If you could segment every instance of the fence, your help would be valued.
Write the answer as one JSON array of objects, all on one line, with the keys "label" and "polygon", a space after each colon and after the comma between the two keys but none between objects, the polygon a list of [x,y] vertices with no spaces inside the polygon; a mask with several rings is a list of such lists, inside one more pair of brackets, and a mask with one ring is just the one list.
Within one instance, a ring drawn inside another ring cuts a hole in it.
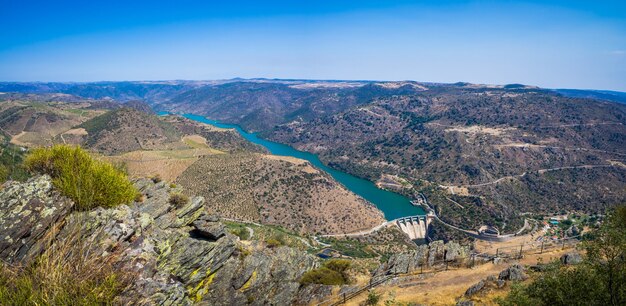
[{"label": "fence", "polygon": [[328,305],[333,306],[342,304],[364,292],[396,278],[403,278],[411,276],[465,268],[471,268],[479,264],[490,262],[495,258],[503,258],[518,259],[523,257],[523,255],[540,254],[557,249],[564,249],[575,245],[580,242],[581,235],[562,239],[535,241],[528,243],[505,247],[497,248],[495,253],[473,253],[466,257],[458,257],[453,260],[436,260],[429,263],[423,263],[406,273],[400,273],[390,274],[370,279],[370,282],[366,285],[349,292],[344,292],[339,295],[318,303],[318,305]]}]

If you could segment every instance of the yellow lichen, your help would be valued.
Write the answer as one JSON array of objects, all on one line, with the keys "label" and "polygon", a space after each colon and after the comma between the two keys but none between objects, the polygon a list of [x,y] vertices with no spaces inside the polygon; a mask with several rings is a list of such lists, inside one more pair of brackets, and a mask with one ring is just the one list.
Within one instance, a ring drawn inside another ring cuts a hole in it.
[{"label": "yellow lichen", "polygon": [[[206,273],[207,277],[202,280],[198,283],[195,288],[188,288],[188,292],[190,297],[191,297],[194,302],[200,302],[205,294],[208,292],[209,287],[213,281],[216,275],[216,273],[211,273],[211,272],[210,268]],[[192,272],[192,276],[196,274],[197,274],[198,270]]]},{"label": "yellow lichen", "polygon": [[256,281],[257,276],[257,272],[255,269],[250,277],[240,289],[240,291],[244,291],[250,288],[250,287],[254,281]]}]

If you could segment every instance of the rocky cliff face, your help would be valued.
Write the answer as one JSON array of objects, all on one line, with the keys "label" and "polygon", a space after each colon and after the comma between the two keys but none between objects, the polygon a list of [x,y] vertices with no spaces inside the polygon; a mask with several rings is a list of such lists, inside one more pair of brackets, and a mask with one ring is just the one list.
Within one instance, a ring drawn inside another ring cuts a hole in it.
[{"label": "rocky cliff face", "polygon": [[258,242],[243,242],[237,237],[227,232],[217,218],[206,214],[203,197],[193,197],[187,204],[177,207],[169,203],[169,193],[178,191],[163,183],[156,184],[146,179],[136,181],[135,185],[144,195],[144,201],[109,209],[100,208],[86,212],[71,212],[72,203],[55,191],[48,176],[40,176],[23,183],[8,183],[0,192],[0,260],[25,263],[33,259],[49,243],[54,244],[69,238],[78,230],[82,238],[89,242],[90,254],[104,257],[113,253],[120,270],[135,274],[132,285],[125,293],[120,302],[156,305],[187,305],[195,303],[210,305],[274,304],[279,305],[307,303],[311,292],[331,293],[323,288],[301,288],[297,281],[305,271],[318,266],[317,258],[305,252],[284,246],[269,248]]}]

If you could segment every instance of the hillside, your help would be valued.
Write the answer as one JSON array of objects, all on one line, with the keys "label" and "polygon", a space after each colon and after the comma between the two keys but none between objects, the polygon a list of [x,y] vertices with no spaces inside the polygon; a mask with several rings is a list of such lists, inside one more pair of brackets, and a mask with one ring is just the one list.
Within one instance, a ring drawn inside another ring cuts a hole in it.
[{"label": "hillside", "polygon": [[[569,98],[534,89],[473,88],[464,86],[437,86],[416,95],[379,99],[369,104],[352,108],[342,113],[307,122],[290,122],[263,134],[271,139],[292,145],[299,149],[319,154],[322,160],[332,166],[376,181],[384,174],[396,174],[414,181],[429,194],[441,213],[442,218],[476,228],[482,221],[512,230],[520,225],[519,212],[534,212],[553,213],[560,210],[576,209],[601,212],[607,207],[626,200],[626,168],[621,161],[626,155],[626,107],[622,105],[585,99]],[[439,186],[450,192],[447,196],[439,191]],[[454,196],[457,204],[444,198]]]},{"label": "hillside", "polygon": [[223,217],[278,225],[300,233],[348,233],[371,228],[384,222],[383,214],[370,204],[348,191],[327,175],[314,168],[305,161],[293,158],[261,154],[240,153],[212,155],[201,158],[181,174],[175,181],[191,193],[202,195],[207,199],[207,207],[210,211]]},{"label": "hillside", "polygon": [[87,133],[85,140],[85,146],[106,154],[118,154],[138,150],[144,150],[163,149],[169,144],[179,141],[181,136],[175,128],[161,120],[157,117],[132,108],[123,107],[107,113],[80,124],[78,127],[84,129]]},{"label": "hillside", "polygon": [[105,102],[99,101],[80,99],[76,97],[64,95],[39,95],[5,94],[0,96],[0,133],[10,138],[11,142],[16,145],[28,147],[46,145],[67,141],[72,143],[74,134],[73,127],[104,113],[115,106]]},{"label": "hillside", "polygon": [[[198,114],[222,121],[241,125],[246,130],[259,132],[261,136],[318,154],[322,161],[335,168],[375,181],[409,195],[416,191],[425,192],[444,220],[470,228],[476,228],[484,224],[496,225],[504,232],[516,231],[524,221],[519,212],[552,214],[571,209],[600,213],[607,207],[626,200],[624,173],[625,106],[606,101],[620,93],[598,91],[548,90],[520,84],[496,85],[401,82],[279,80],[254,79],[250,80],[235,79],[219,81],[60,83],[1,83],[0,89],[30,92],[77,94],[90,98],[117,97],[123,100],[144,99],[155,109]],[[187,143],[180,147],[181,136],[200,136],[209,148],[228,153],[239,151],[262,152],[259,148],[229,134],[170,116],[165,121],[176,128],[178,141],[168,138],[164,130],[156,126],[140,136],[145,143],[145,148],[135,139],[120,134],[125,146],[132,149],[126,160],[142,160],[142,175],[150,168],[161,170],[143,161],[162,157],[164,150],[190,148]],[[191,150],[174,154],[185,159],[185,166],[175,165],[169,178],[176,178],[196,156]],[[162,150],[156,153],[136,153],[144,150]],[[402,187],[404,179],[413,190]],[[116,147],[103,144],[103,150]]]},{"label": "hillside", "polygon": [[158,108],[176,112],[181,112],[198,114],[226,122],[241,125],[244,129],[252,131],[259,131],[271,128],[275,125],[284,123],[294,120],[302,120],[306,121],[343,111],[353,106],[365,103],[377,97],[388,97],[393,95],[414,93],[423,90],[422,86],[414,82],[381,84],[356,83],[279,82],[257,82],[247,81],[213,85],[209,85],[185,92],[164,103],[158,105]]}]

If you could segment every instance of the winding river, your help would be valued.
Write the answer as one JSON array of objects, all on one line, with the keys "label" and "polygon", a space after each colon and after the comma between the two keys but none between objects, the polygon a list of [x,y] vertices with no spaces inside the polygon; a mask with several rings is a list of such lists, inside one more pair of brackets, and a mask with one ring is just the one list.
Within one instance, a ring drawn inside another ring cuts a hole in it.
[{"label": "winding river", "polygon": [[424,210],[411,204],[409,199],[399,194],[378,188],[375,184],[367,180],[331,168],[323,164],[316,155],[310,153],[297,150],[287,145],[270,141],[260,138],[254,133],[247,132],[237,125],[230,124],[226,124],[197,115],[185,114],[184,117],[199,122],[223,128],[235,129],[242,137],[251,142],[263,146],[271,153],[275,155],[289,156],[301,159],[307,160],[316,167],[326,172],[351,191],[372,203],[376,206],[383,212],[386,219],[391,220],[405,216],[424,215]]}]

